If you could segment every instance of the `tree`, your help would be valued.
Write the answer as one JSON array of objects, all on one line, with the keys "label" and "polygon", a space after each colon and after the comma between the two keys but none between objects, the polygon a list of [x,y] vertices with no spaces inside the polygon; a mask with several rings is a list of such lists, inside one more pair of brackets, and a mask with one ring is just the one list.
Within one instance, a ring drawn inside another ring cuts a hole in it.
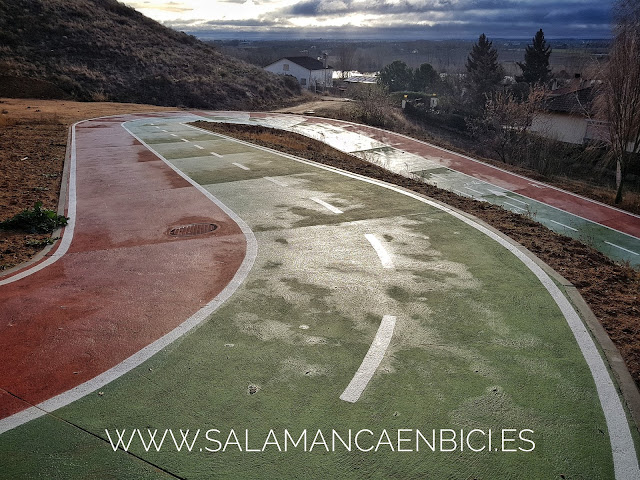
[{"label": "tree", "polygon": [[470,129],[478,141],[493,151],[505,163],[510,163],[510,159],[516,157],[519,150],[527,141],[529,128],[531,125],[534,113],[541,108],[544,98],[544,88],[536,87],[530,91],[522,102],[515,98],[512,92],[497,92],[487,99],[482,118],[473,119],[470,123]]},{"label": "tree", "polygon": [[353,107],[353,111],[356,121],[370,125],[384,127],[386,126],[386,119],[391,108],[387,94],[382,86],[373,84],[372,85],[363,84],[359,85],[355,85],[352,94],[354,102]]},{"label": "tree", "polygon": [[472,99],[476,108],[482,109],[488,96],[495,92],[504,75],[504,70],[498,62],[498,55],[497,51],[492,45],[483,32],[479,37],[478,41],[473,47],[468,57],[466,64],[468,84],[472,95]]},{"label": "tree", "polygon": [[549,81],[552,77],[549,65],[549,58],[552,51],[550,46],[546,44],[543,31],[541,28],[536,34],[532,40],[532,45],[528,45],[525,52],[524,63],[518,61],[518,66],[522,69],[523,75],[517,78],[517,81],[523,81],[531,85],[544,84]]},{"label": "tree", "polygon": [[338,47],[337,52],[337,67],[341,70],[343,79],[347,78],[350,71],[353,70],[355,62],[355,54],[356,50],[354,45],[345,43]]},{"label": "tree", "polygon": [[640,83],[640,5],[634,0],[619,0],[617,4],[617,24],[615,28],[615,37],[610,49],[608,63],[604,70],[603,92],[604,108],[609,124],[610,152],[616,164],[616,192],[615,203],[621,203],[623,196],[623,187],[625,176],[629,163],[638,160],[640,149]]},{"label": "tree", "polygon": [[[413,83],[412,87],[414,91],[418,91],[423,92],[428,90],[434,90],[434,88],[440,81],[440,76],[430,64],[425,63],[416,69],[413,75]],[[426,93],[432,93],[431,91]]]},{"label": "tree", "polygon": [[409,89],[413,80],[413,71],[405,62],[396,60],[382,69],[378,77],[378,83],[388,89],[389,92],[401,91],[405,91]]}]

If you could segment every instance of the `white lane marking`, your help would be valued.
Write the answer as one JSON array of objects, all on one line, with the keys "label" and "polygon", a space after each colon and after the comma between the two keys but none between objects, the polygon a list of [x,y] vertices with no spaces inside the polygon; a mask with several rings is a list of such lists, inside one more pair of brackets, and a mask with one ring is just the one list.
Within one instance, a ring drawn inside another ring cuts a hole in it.
[{"label": "white lane marking", "polygon": [[576,232],[578,231],[577,229],[559,222],[550,219],[550,221],[556,224],[564,227]]},{"label": "white lane marking", "polygon": [[[277,154],[301,163],[376,185],[405,195],[449,214],[494,240],[514,255],[535,275],[557,304],[570,328],[593,377],[608,429],[614,464],[615,479],[640,479],[640,473],[635,447],[625,412],[615,386],[595,343],[580,317],[571,304],[551,278],[538,264],[505,238],[448,207],[392,185],[367,177],[309,161],[271,149],[246,142],[221,134],[216,134],[216,136],[261,150]],[[200,131],[207,132],[197,127],[189,127]],[[202,116],[203,120],[210,120]]]},{"label": "white lane marking", "polygon": [[464,188],[471,191],[481,195],[484,195],[484,192],[479,191],[469,187],[464,186],[466,187],[462,187]]},{"label": "white lane marking", "polygon": [[349,384],[340,396],[341,400],[354,403],[358,400],[380,364],[389,345],[392,337],[397,317],[389,315],[385,315],[382,320],[376,335],[372,343],[359,368]]},{"label": "white lane marking", "polygon": [[311,200],[317,203],[326,208],[332,212],[337,214],[341,214],[344,212],[343,211],[334,206],[327,203],[320,199],[313,197],[315,198],[311,198]]},{"label": "white lane marking", "polygon": [[287,187],[289,185],[285,183],[272,177],[269,177],[265,176],[264,179],[269,181],[275,184],[283,187]]},{"label": "white lane marking", "polygon": [[528,206],[529,205],[528,203],[518,199],[512,197],[508,197],[510,200],[515,201],[517,202]]},{"label": "white lane marking", "polygon": [[183,138],[180,139],[184,142],[190,143],[190,140],[189,140]]},{"label": "white lane marking", "polygon": [[167,133],[169,132],[165,129],[163,129],[160,131]]},{"label": "white lane marking", "polygon": [[[238,225],[245,236],[247,243],[245,258],[234,276],[224,289],[212,300],[177,327],[115,366],[90,380],[39,404],[0,420],[0,434],[61,408],[89,394],[106,385],[135,368],[203,322],[221,306],[243,283],[250,271],[257,255],[257,241],[249,226],[229,208],[204,188],[174,166],[166,159],[127,128],[124,121],[121,126],[132,136],[164,162],[179,175],[190,183],[216,205]],[[72,145],[72,175],[74,179],[73,190],[71,184],[69,189],[70,207],[72,197],[74,204],[74,213],[72,221],[75,215],[75,140]],[[75,128],[71,137],[75,139]]]},{"label": "white lane marking", "polygon": [[507,205],[508,205],[514,208],[523,211],[527,211],[521,207],[510,203],[505,201],[504,204]]},{"label": "white lane marking", "polygon": [[534,187],[539,188],[541,189],[546,187],[539,185],[533,183],[529,183],[529,185],[533,186]]},{"label": "white lane marking", "polygon": [[223,156],[215,152],[210,152],[210,154],[219,158],[222,158]]},{"label": "white lane marking", "polygon": [[625,248],[616,244],[606,241],[603,242],[609,245],[620,249],[632,254],[636,255],[640,255],[640,254],[636,252]]},{"label": "white lane marking", "polygon": [[71,244],[74,234],[76,214],[76,148],[76,126],[81,123],[91,121],[85,120],[80,122],[76,122],[71,128],[71,142],[69,171],[68,190],[68,205],[66,215],[69,219],[63,231],[62,238],[58,247],[48,258],[40,263],[17,274],[4,279],[0,280],[0,286],[14,282],[33,274],[54,263],[59,259],[66,254]]},{"label": "white lane marking", "polygon": [[239,163],[233,162],[232,165],[234,165],[244,170],[249,170],[251,169]]},{"label": "white lane marking", "polygon": [[169,134],[174,137],[177,137],[177,135],[173,133]]},{"label": "white lane marking", "polygon": [[372,246],[376,252],[382,264],[383,268],[391,269],[395,267],[391,258],[391,257],[382,244],[378,238],[373,234],[365,234],[365,237],[369,242]]},{"label": "white lane marking", "polygon": [[195,144],[194,143],[194,147],[198,148],[199,149],[203,149],[205,148],[199,145]]},{"label": "white lane marking", "polygon": [[507,194],[502,191],[500,191],[489,189],[489,192],[497,196],[507,196],[505,195]]},{"label": "white lane marking", "polygon": [[153,126],[157,129],[160,129],[162,127],[157,126]]}]

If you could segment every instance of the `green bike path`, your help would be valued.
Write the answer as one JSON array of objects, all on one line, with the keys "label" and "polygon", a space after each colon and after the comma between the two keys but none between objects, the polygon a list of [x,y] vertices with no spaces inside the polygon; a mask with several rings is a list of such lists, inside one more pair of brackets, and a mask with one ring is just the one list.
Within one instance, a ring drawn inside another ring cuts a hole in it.
[{"label": "green bike path", "polygon": [[[498,205],[505,209],[528,216],[552,230],[590,245],[616,261],[627,262],[634,267],[640,265],[640,239],[638,235],[638,216],[593,202],[538,182],[531,181],[452,152],[406,137],[370,127],[328,119],[271,113],[252,114],[240,112],[204,112],[204,116],[213,121],[259,125],[291,131],[323,142],[337,149],[357,156],[399,174],[420,179],[426,182],[468,197]],[[472,167],[480,165],[491,172],[473,173],[474,167],[466,174],[462,166]]]},{"label": "green bike path", "polygon": [[[519,258],[485,234],[446,211],[395,190],[183,125],[188,118],[137,120],[125,124],[131,132],[229,207],[252,228],[258,243],[257,259],[243,286],[201,326],[116,381],[66,407],[0,435],[2,469],[7,478],[343,478],[347,479],[536,478],[637,478],[636,452],[624,452],[623,467],[614,467],[612,443],[622,432],[609,431],[594,379],[564,315],[544,285]],[[389,345],[360,397],[352,402],[340,398],[363,363],[385,315],[396,318]],[[286,431],[297,441],[306,430],[308,443],[284,450]],[[156,444],[169,428],[161,448],[149,447],[149,435],[157,429]],[[112,450],[119,431],[128,447]],[[331,442],[333,430],[348,444]],[[347,442],[349,430],[361,440]],[[189,429],[186,446],[179,435]],[[372,237],[387,257],[373,247]]]}]

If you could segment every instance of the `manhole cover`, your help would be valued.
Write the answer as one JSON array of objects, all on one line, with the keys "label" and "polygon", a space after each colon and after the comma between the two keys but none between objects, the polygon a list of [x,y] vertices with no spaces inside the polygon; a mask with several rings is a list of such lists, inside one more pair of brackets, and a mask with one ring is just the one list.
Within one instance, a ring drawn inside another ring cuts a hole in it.
[{"label": "manhole cover", "polygon": [[173,227],[169,230],[169,235],[178,237],[191,236],[204,235],[210,233],[214,231],[218,228],[217,225],[210,223],[200,223],[196,224],[193,224],[181,226]]}]

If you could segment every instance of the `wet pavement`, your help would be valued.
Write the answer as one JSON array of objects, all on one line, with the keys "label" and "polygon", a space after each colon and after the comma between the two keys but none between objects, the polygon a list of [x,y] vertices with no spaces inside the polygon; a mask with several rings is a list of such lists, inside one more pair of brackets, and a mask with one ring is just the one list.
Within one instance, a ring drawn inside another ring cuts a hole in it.
[{"label": "wet pavement", "polygon": [[[67,376],[87,378],[98,363],[149,343],[216,296],[223,280],[235,284],[235,292],[188,334],[70,403],[0,434],[0,456],[9,478],[212,478],[462,478],[613,478],[637,478],[637,459],[624,411],[602,359],[586,330],[556,284],[513,245],[448,208],[407,192],[187,126],[199,117],[184,113],[153,118],[135,117],[96,122],[109,136],[78,131],[78,198],[77,231],[68,253],[54,264],[24,280],[1,286],[20,331],[12,336],[14,363],[24,365],[3,380],[11,388],[24,389],[32,404],[45,396],[37,388],[68,388]],[[406,453],[384,446],[368,453],[343,449],[283,452],[272,444],[258,454],[245,451],[248,444],[256,450],[272,428],[276,433],[309,431],[309,444],[318,428],[325,432],[368,429],[378,435],[385,428],[391,436],[402,429],[493,430],[518,429],[537,444],[533,452],[518,451],[531,445],[518,439],[504,451],[499,439],[489,449],[477,432],[470,448],[431,452],[423,443],[420,452]],[[147,448],[134,437],[131,446],[114,451],[108,432],[133,428],[201,432],[190,448],[174,449],[168,436],[164,448]],[[189,223],[216,223],[212,236],[170,238],[171,227]],[[210,453],[215,444],[203,438],[207,429],[216,429],[222,442],[231,428],[243,437],[226,452]],[[230,261],[245,275],[235,283]],[[0,399],[9,408],[17,396],[3,395]],[[253,255],[252,268],[238,261]]]},{"label": "wet pavement", "polygon": [[419,179],[460,195],[495,204],[519,214],[525,215],[559,233],[583,241],[617,261],[627,262],[634,266],[640,265],[640,217],[512,173],[459,154],[395,133],[375,128],[337,120],[272,113],[202,112],[203,116],[212,121],[260,125],[295,132],[323,142],[341,151],[352,154],[399,174]]}]

